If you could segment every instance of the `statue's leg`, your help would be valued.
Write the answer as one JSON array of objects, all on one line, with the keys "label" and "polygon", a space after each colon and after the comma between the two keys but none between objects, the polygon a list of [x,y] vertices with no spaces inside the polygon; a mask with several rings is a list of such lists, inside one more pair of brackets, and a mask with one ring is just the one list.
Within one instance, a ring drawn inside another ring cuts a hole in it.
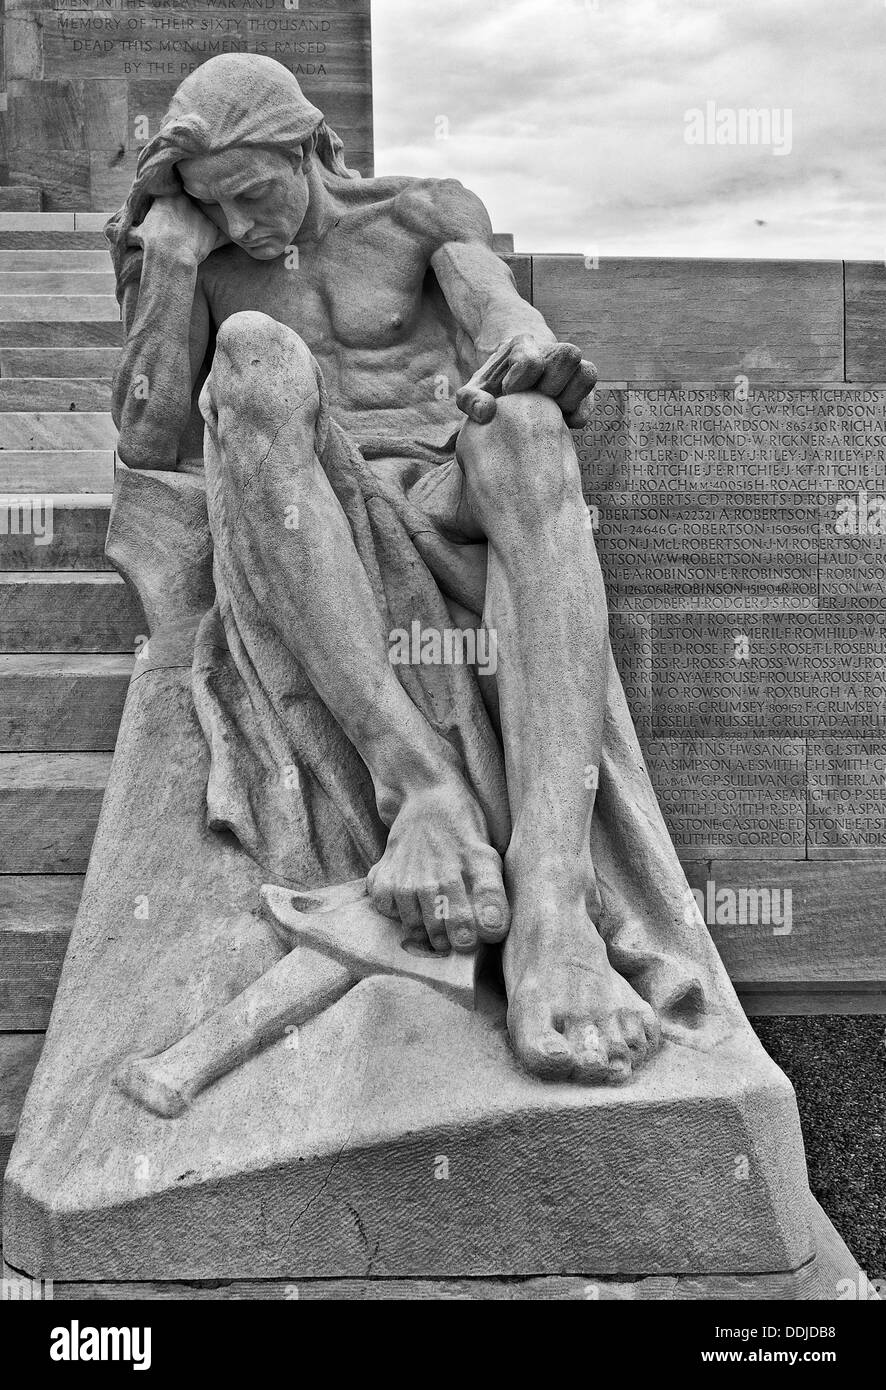
[{"label": "statue's leg", "polygon": [[525,1064],[538,1074],[592,1080],[622,1079],[656,1047],[661,1033],[653,1011],[609,965],[603,942],[593,923],[600,904],[590,849],[590,831],[607,698],[608,619],[603,582],[581,489],[578,460],[558,406],[537,391],[500,397],[495,418],[487,425],[465,424],[457,444],[470,511],[489,541],[484,621],[497,635],[497,685],[513,830],[505,861],[505,878],[513,919],[504,957],[512,1041]]},{"label": "statue's leg", "polygon": [[[375,905],[417,932],[425,931],[439,948],[472,949],[479,935],[497,941],[507,929],[509,913],[501,875],[501,859],[488,842],[484,815],[460,771],[450,745],[433,730],[400,685],[389,663],[387,636],[346,518],[314,451],[319,404],[318,367],[298,335],[261,313],[239,313],[225,321],[218,333],[212,370],[200,398],[208,433],[207,450],[218,463],[218,482],[227,491],[228,545],[242,535],[249,549],[249,581],[255,594],[278,633],[370,770],[380,816],[390,828],[385,855],[368,877]],[[438,911],[445,895],[449,914]]]}]

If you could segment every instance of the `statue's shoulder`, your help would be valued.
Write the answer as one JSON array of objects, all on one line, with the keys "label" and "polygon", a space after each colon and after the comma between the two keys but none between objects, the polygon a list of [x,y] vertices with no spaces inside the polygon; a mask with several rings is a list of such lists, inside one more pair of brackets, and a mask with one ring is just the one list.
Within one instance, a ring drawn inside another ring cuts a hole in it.
[{"label": "statue's shoulder", "polygon": [[461,240],[475,237],[490,243],[492,231],[488,213],[480,198],[456,179],[404,177],[387,181],[391,184],[390,195],[393,199],[395,216],[412,233],[421,235],[438,244],[454,239]]},{"label": "statue's shoulder", "polygon": [[439,179],[389,175],[354,180],[346,185],[339,183],[335,184],[335,196],[339,204],[362,219],[387,221],[391,229],[405,233],[411,242],[422,246],[429,257],[437,247],[451,241],[477,240],[492,246],[492,228],[486,208],[479,197],[454,178]]}]

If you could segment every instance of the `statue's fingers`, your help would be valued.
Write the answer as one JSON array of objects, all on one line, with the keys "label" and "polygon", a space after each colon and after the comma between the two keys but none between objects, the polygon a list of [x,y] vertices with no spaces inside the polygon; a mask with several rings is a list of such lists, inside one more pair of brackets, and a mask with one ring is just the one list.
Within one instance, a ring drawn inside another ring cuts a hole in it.
[{"label": "statue's fingers", "polygon": [[597,372],[593,363],[583,359],[564,389],[557,397],[557,401],[565,415],[575,411],[588,396],[595,386],[597,378]]},{"label": "statue's fingers", "polygon": [[504,343],[482,363],[466,384],[496,394],[512,362],[516,344],[519,340],[514,339]]},{"label": "statue's fingers", "polygon": [[511,358],[511,364],[501,383],[501,393],[505,394],[528,390],[537,385],[545,370],[545,360],[543,354],[538,351],[516,349]]},{"label": "statue's fingers", "polygon": [[511,366],[514,350],[519,340],[513,339],[503,344],[488,358],[456,393],[456,405],[470,418],[481,424],[488,423],[496,413],[495,398],[501,391],[502,383]]},{"label": "statue's fingers", "polygon": [[494,396],[484,389],[473,385],[473,379],[457,390],[455,399],[457,407],[472,420],[479,424],[486,424],[493,418],[496,412],[496,401]]},{"label": "statue's fingers", "polygon": [[569,430],[581,429],[588,425],[594,413],[594,399],[592,394],[583,399],[576,409],[564,414],[564,420]]},{"label": "statue's fingers", "polygon": [[571,380],[581,362],[581,350],[573,344],[562,343],[556,345],[546,354],[545,369],[538,383],[538,388],[542,393],[557,398]]}]

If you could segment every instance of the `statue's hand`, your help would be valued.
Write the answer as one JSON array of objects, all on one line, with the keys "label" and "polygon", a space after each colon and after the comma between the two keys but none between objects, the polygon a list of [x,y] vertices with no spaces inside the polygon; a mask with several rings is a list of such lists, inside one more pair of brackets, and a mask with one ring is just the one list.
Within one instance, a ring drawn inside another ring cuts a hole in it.
[{"label": "statue's hand", "polygon": [[497,396],[523,391],[534,390],[553,398],[562,409],[567,425],[575,429],[586,422],[590,413],[590,397],[597,379],[596,367],[582,357],[581,350],[573,344],[541,341],[529,333],[512,337],[500,347],[456,393],[456,405],[476,423],[486,424],[495,416]]},{"label": "statue's hand", "polygon": [[184,258],[198,265],[218,247],[227,243],[229,239],[186,195],[155,198],[143,221],[129,230],[129,242],[178,259]]}]

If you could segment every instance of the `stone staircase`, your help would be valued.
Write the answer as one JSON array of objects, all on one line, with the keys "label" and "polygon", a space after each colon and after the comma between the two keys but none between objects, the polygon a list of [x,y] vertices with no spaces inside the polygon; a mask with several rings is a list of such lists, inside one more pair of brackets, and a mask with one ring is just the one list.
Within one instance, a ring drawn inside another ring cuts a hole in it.
[{"label": "stone staircase", "polygon": [[[101,230],[105,214],[0,212],[0,1068],[9,1083],[0,1087],[0,1149],[15,1107],[15,1075],[26,1081],[48,1018],[90,851],[132,663],[135,636],[143,623],[120,578],[109,568],[103,553],[113,479],[115,432],[109,412],[111,376],[122,333],[109,255]],[[30,524],[22,498],[52,506],[52,530]]]}]

